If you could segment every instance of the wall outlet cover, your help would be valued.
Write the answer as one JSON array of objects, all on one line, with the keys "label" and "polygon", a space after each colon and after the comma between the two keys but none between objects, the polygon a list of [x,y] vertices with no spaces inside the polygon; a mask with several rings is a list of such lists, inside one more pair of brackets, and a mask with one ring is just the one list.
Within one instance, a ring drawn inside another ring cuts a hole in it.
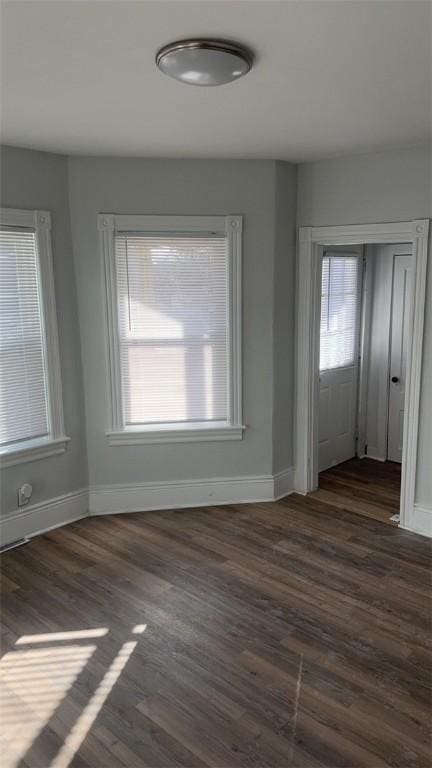
[{"label": "wall outlet cover", "polygon": [[31,485],[25,482],[18,490],[18,507],[24,506],[29,503],[32,493],[33,489]]}]

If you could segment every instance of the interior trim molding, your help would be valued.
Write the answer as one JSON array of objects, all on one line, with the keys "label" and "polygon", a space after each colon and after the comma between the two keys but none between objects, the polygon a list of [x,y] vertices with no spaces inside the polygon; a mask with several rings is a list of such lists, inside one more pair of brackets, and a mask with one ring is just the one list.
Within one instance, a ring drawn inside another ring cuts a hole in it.
[{"label": "interior trim molding", "polygon": [[432,509],[415,503],[413,507],[405,516],[404,523],[400,525],[401,528],[418,534],[432,538]]},{"label": "interior trim molding", "polygon": [[109,446],[139,445],[146,444],[192,442],[225,441],[242,440],[244,431],[247,428],[243,426],[234,426],[228,425],[221,427],[214,427],[191,429],[150,430],[142,431],[125,430],[118,432],[107,432]]},{"label": "interior trim molding", "polygon": [[4,226],[23,227],[31,230],[35,237],[36,261],[38,271],[39,283],[42,340],[44,355],[44,377],[47,394],[47,418],[49,431],[48,440],[43,440],[32,448],[15,444],[14,450],[4,451],[0,458],[1,468],[64,452],[69,439],[65,434],[62,385],[57,319],[56,298],[51,237],[51,212],[42,210],[0,208],[0,224]]},{"label": "interior trim molding", "polygon": [[[106,316],[105,340],[107,381],[109,388],[110,413],[107,434],[109,446],[114,446],[160,442],[206,441],[226,439],[239,440],[243,439],[242,408],[242,241],[243,215],[197,216],[126,215],[122,214],[100,213],[97,218],[98,224],[100,252],[103,267],[102,271],[104,282],[104,300]],[[160,435],[156,435],[156,429],[151,436],[151,425],[139,435],[138,431],[133,435],[132,430],[125,429],[121,376],[121,345],[119,329],[115,244],[117,232],[166,233],[214,233],[226,237],[228,252],[227,294],[228,320],[228,364],[229,410],[227,421],[231,432],[206,429],[193,431],[193,424],[185,441],[185,429],[161,430]]]},{"label": "interior trim molding", "polygon": [[401,490],[400,527],[408,527],[406,522],[413,513],[414,509],[418,438],[420,391],[422,362],[426,275],[428,244],[429,219],[393,223],[314,227],[301,227],[299,231],[299,242],[297,264],[297,327],[296,340],[297,358],[295,412],[296,416],[295,439],[296,491],[304,494],[316,489],[318,484],[318,401],[319,333],[320,259],[323,247],[332,245],[412,243],[413,275],[410,309],[410,342],[407,354]]},{"label": "interior trim molding", "polygon": [[18,449],[2,452],[0,452],[0,469],[2,469],[24,463],[28,463],[34,461],[52,456],[61,454],[66,451],[68,442],[71,440],[68,436],[63,438],[49,439],[37,441],[30,441],[27,446],[23,446]]},{"label": "interior trim molding", "polygon": [[101,485],[76,491],[15,510],[0,520],[0,544],[7,544],[24,537],[32,537],[90,515],[98,515],[203,506],[212,506],[233,503],[246,503],[274,501],[292,493],[294,489],[294,469],[290,467],[274,475],[269,475],[152,482],[133,484]]},{"label": "interior trim molding", "polygon": [[87,516],[88,512],[88,489],[81,489],[51,499],[22,507],[17,509],[0,520],[0,541],[2,545],[12,542],[24,537],[32,537],[39,534],[64,525]]},{"label": "interior trim molding", "polygon": [[273,500],[278,500],[290,494],[294,491],[294,478],[295,474],[294,467],[288,467],[288,468],[277,473],[273,477],[274,488],[273,489]]},{"label": "interior trim molding", "polygon": [[[276,501],[295,492],[295,467],[289,467],[280,472],[270,475],[218,478],[94,486],[89,489],[82,489],[18,509],[0,520],[0,544],[7,544],[25,537],[29,538],[86,517],[131,512],[141,512],[181,508]],[[432,509],[416,504],[401,527],[409,531],[426,536],[432,537]]]},{"label": "interior trim molding", "polygon": [[378,447],[367,445],[367,453],[362,454],[359,458],[367,458],[375,460],[384,463],[386,460],[386,456],[381,453],[380,452]]},{"label": "interior trim molding", "polygon": [[89,503],[89,515],[99,515],[119,513],[218,505],[233,503],[244,503],[273,501],[293,492],[293,481],[294,471],[291,467],[275,475],[252,476],[152,482],[137,484],[126,484],[94,486],[90,488]]}]

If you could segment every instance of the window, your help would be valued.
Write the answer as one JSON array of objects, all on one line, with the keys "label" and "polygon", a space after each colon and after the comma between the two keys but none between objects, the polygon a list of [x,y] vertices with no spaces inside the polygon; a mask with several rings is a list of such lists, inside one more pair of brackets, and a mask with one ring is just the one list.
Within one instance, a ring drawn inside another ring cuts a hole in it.
[{"label": "window", "polygon": [[359,302],[359,259],[357,255],[351,256],[329,256],[325,255],[322,260],[321,320],[320,331],[320,370],[326,370],[354,365],[357,350],[359,326],[358,312]]},{"label": "window", "polygon": [[121,444],[242,438],[240,392],[240,270],[241,217],[161,217],[100,215],[99,220],[108,291],[109,356],[111,371],[111,407],[112,426],[108,433],[111,444]]},{"label": "window", "polygon": [[0,466],[6,466],[50,455],[64,451],[67,440],[64,436],[58,351],[50,249],[50,216],[47,212],[1,209],[0,218]]}]

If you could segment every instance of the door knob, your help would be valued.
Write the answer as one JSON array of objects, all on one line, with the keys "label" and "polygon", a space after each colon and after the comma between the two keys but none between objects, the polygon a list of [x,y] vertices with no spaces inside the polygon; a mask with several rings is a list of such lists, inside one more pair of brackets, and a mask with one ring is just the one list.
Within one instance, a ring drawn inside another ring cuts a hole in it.
[{"label": "door knob", "polygon": [[397,376],[393,376],[391,379],[392,383],[397,383],[399,382],[399,378]]}]

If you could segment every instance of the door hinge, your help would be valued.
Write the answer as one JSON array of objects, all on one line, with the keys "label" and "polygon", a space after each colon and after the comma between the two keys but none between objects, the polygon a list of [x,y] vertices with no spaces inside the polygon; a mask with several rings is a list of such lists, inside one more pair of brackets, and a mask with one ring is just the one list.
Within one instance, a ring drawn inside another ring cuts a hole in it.
[{"label": "door hinge", "polygon": [[366,443],[364,449],[364,454],[367,455],[368,447],[368,446]]}]

